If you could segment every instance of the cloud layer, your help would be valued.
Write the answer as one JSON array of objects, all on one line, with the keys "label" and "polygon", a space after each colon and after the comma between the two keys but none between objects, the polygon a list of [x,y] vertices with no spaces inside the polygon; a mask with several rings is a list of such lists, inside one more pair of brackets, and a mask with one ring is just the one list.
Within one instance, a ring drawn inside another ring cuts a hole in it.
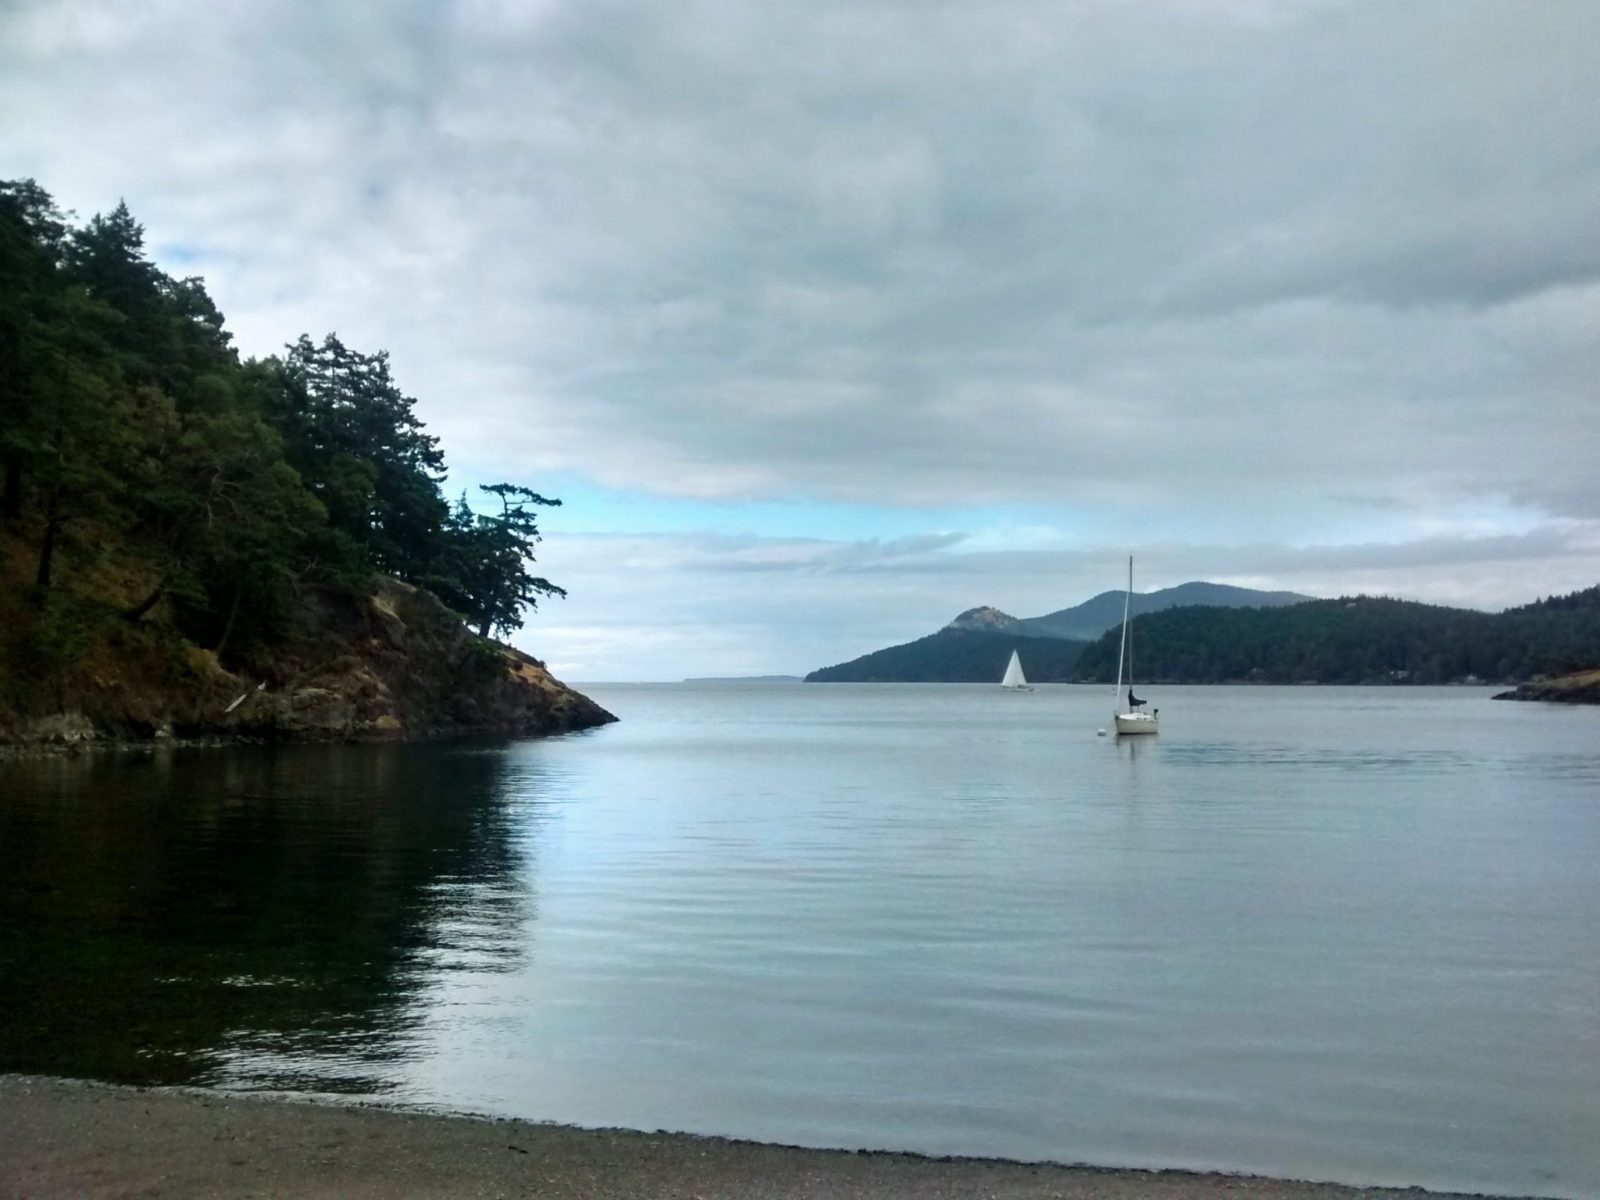
[{"label": "cloud layer", "polygon": [[[508,0],[343,5],[50,2],[0,9],[0,103],[9,130],[0,175],[29,174],[86,214],[126,196],[168,270],[204,273],[245,349],[266,353],[305,329],[393,351],[397,371],[465,477],[571,478],[637,493],[725,502],[779,499],[904,509],[1024,505],[1051,510],[1053,527],[1094,530],[1084,552],[1202,547],[1210,565],[1171,549],[1174,578],[1242,576],[1285,587],[1331,546],[1347,561],[1321,578],[1493,606],[1598,578],[1600,319],[1600,6],[1572,2],[1259,0],[942,3],[512,3]],[[1037,546],[980,566],[999,591],[1065,570]],[[603,554],[572,545],[585,576],[551,575],[593,595],[611,590]],[[982,522],[926,561],[972,568]],[[765,588],[796,588],[794,570],[758,572],[735,554],[717,579],[766,574]],[[1533,537],[1547,575],[1530,582],[1518,539]],[[1090,595],[1065,575],[1043,611]],[[700,577],[675,556],[659,567],[685,588]],[[943,621],[949,599],[920,592]]]},{"label": "cloud layer", "polygon": [[[977,537],[919,537],[858,542],[726,535],[553,536],[542,565],[555,577],[586,580],[586,592],[545,605],[528,644],[573,678],[623,680],[727,674],[801,673],[934,632],[967,607],[990,603],[1017,616],[1040,616],[1120,586],[1124,565],[1107,546],[1063,538],[1024,549],[984,549]],[[1138,561],[1138,590],[1153,590],[1199,579],[1323,596],[1397,593],[1441,604],[1502,607],[1590,585],[1600,542],[1592,530],[1562,524],[1515,535],[1425,538],[1410,542],[1290,548],[1274,543],[1239,545],[1155,543],[1145,547]]]}]

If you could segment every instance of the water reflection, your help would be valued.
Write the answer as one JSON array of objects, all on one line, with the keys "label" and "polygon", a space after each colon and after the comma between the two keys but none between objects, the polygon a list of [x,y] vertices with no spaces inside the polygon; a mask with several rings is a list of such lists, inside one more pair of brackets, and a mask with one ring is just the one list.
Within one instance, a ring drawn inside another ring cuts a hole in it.
[{"label": "water reflection", "polygon": [[1462,689],[1409,689],[1399,720],[1390,689],[1165,689],[1159,738],[1101,739],[1103,692],[1046,686],[1022,703],[980,686],[836,685],[702,688],[649,685],[594,693],[627,720],[602,732],[494,749],[358,748],[0,765],[0,1069],[311,1091],[387,1089],[387,1097],[467,1111],[604,1126],[671,1128],[793,1143],[1228,1170],[1522,1195],[1600,1196],[1600,1143],[1592,1136],[1600,1067],[1593,1017],[1600,959],[1600,713],[1498,705]]},{"label": "water reflection", "polygon": [[493,749],[377,746],[170,752],[145,758],[56,758],[4,764],[0,822],[0,1012],[0,1068],[147,1084],[207,1084],[366,1093],[394,1086],[397,1066],[420,1052],[421,995],[443,972],[506,972],[518,968],[535,912],[529,885],[541,816],[525,775],[508,788],[505,754]]}]

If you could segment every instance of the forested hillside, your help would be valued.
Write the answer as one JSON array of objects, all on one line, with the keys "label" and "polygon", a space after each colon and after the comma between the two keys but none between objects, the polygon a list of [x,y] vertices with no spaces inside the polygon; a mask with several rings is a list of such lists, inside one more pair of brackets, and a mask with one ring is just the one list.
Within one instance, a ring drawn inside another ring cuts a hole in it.
[{"label": "forested hillside", "polygon": [[[1131,625],[1136,679],[1149,682],[1398,683],[1433,684],[1475,679],[1498,682],[1558,674],[1600,663],[1600,586],[1495,614],[1372,597],[1307,602],[1283,608],[1251,609],[1199,607],[1177,608],[1137,618]],[[1088,647],[1079,659],[1077,678],[1086,682],[1114,680],[1117,667],[1118,631],[1112,631]]]},{"label": "forested hillside", "polygon": [[484,489],[478,508],[443,497],[444,456],[392,375],[387,354],[349,348],[336,335],[298,337],[280,356],[241,359],[201,279],[167,276],[146,255],[142,228],[124,205],[77,225],[32,180],[0,184],[0,717],[63,711],[112,673],[138,672],[146,685],[202,687],[215,670],[271,677],[287,646],[307,633],[308,614],[367,603],[380,576],[429,592],[481,636],[517,629],[527,608],[563,590],[528,569],[538,532],[536,510],[559,502],[512,483]]},{"label": "forested hillside", "polygon": [[[1219,607],[1274,607],[1301,603],[1314,597],[1286,591],[1264,591],[1202,581],[1193,581],[1147,593],[1134,593],[1129,600],[1131,613],[1136,616],[1176,607],[1201,605]],[[1113,626],[1120,628],[1126,595],[1121,591],[1106,591],[1075,606],[1020,621],[1020,632],[1033,636],[1061,637],[1091,642]]]}]

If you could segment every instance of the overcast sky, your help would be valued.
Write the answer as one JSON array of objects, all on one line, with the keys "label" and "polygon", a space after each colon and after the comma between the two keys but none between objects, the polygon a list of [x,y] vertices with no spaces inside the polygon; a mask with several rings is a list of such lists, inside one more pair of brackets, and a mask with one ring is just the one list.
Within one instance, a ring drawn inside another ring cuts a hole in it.
[{"label": "overcast sky", "polygon": [[395,374],[447,451],[454,487],[509,478],[566,500],[548,515],[540,569],[572,594],[543,608],[515,640],[576,681],[805,671],[930,632],[970,605],[1035,616],[1117,586],[1131,552],[1143,591],[1196,578],[1328,595],[1362,591],[1494,609],[1600,582],[1600,10],[1595,0],[1105,0],[697,1],[648,5],[592,0],[385,0],[381,3],[0,0],[0,177],[32,176],[83,219],[126,198],[165,271],[203,275],[245,354],[270,354],[303,331],[393,353]]}]

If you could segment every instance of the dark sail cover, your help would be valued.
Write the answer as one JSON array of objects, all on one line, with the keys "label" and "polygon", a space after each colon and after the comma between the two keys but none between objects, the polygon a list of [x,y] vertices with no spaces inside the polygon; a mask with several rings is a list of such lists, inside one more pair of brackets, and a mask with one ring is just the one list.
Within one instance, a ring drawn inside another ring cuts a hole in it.
[{"label": "dark sail cover", "polygon": [[1131,687],[1128,692],[1128,703],[1130,708],[1136,708],[1144,705],[1147,701],[1135,697]]}]

